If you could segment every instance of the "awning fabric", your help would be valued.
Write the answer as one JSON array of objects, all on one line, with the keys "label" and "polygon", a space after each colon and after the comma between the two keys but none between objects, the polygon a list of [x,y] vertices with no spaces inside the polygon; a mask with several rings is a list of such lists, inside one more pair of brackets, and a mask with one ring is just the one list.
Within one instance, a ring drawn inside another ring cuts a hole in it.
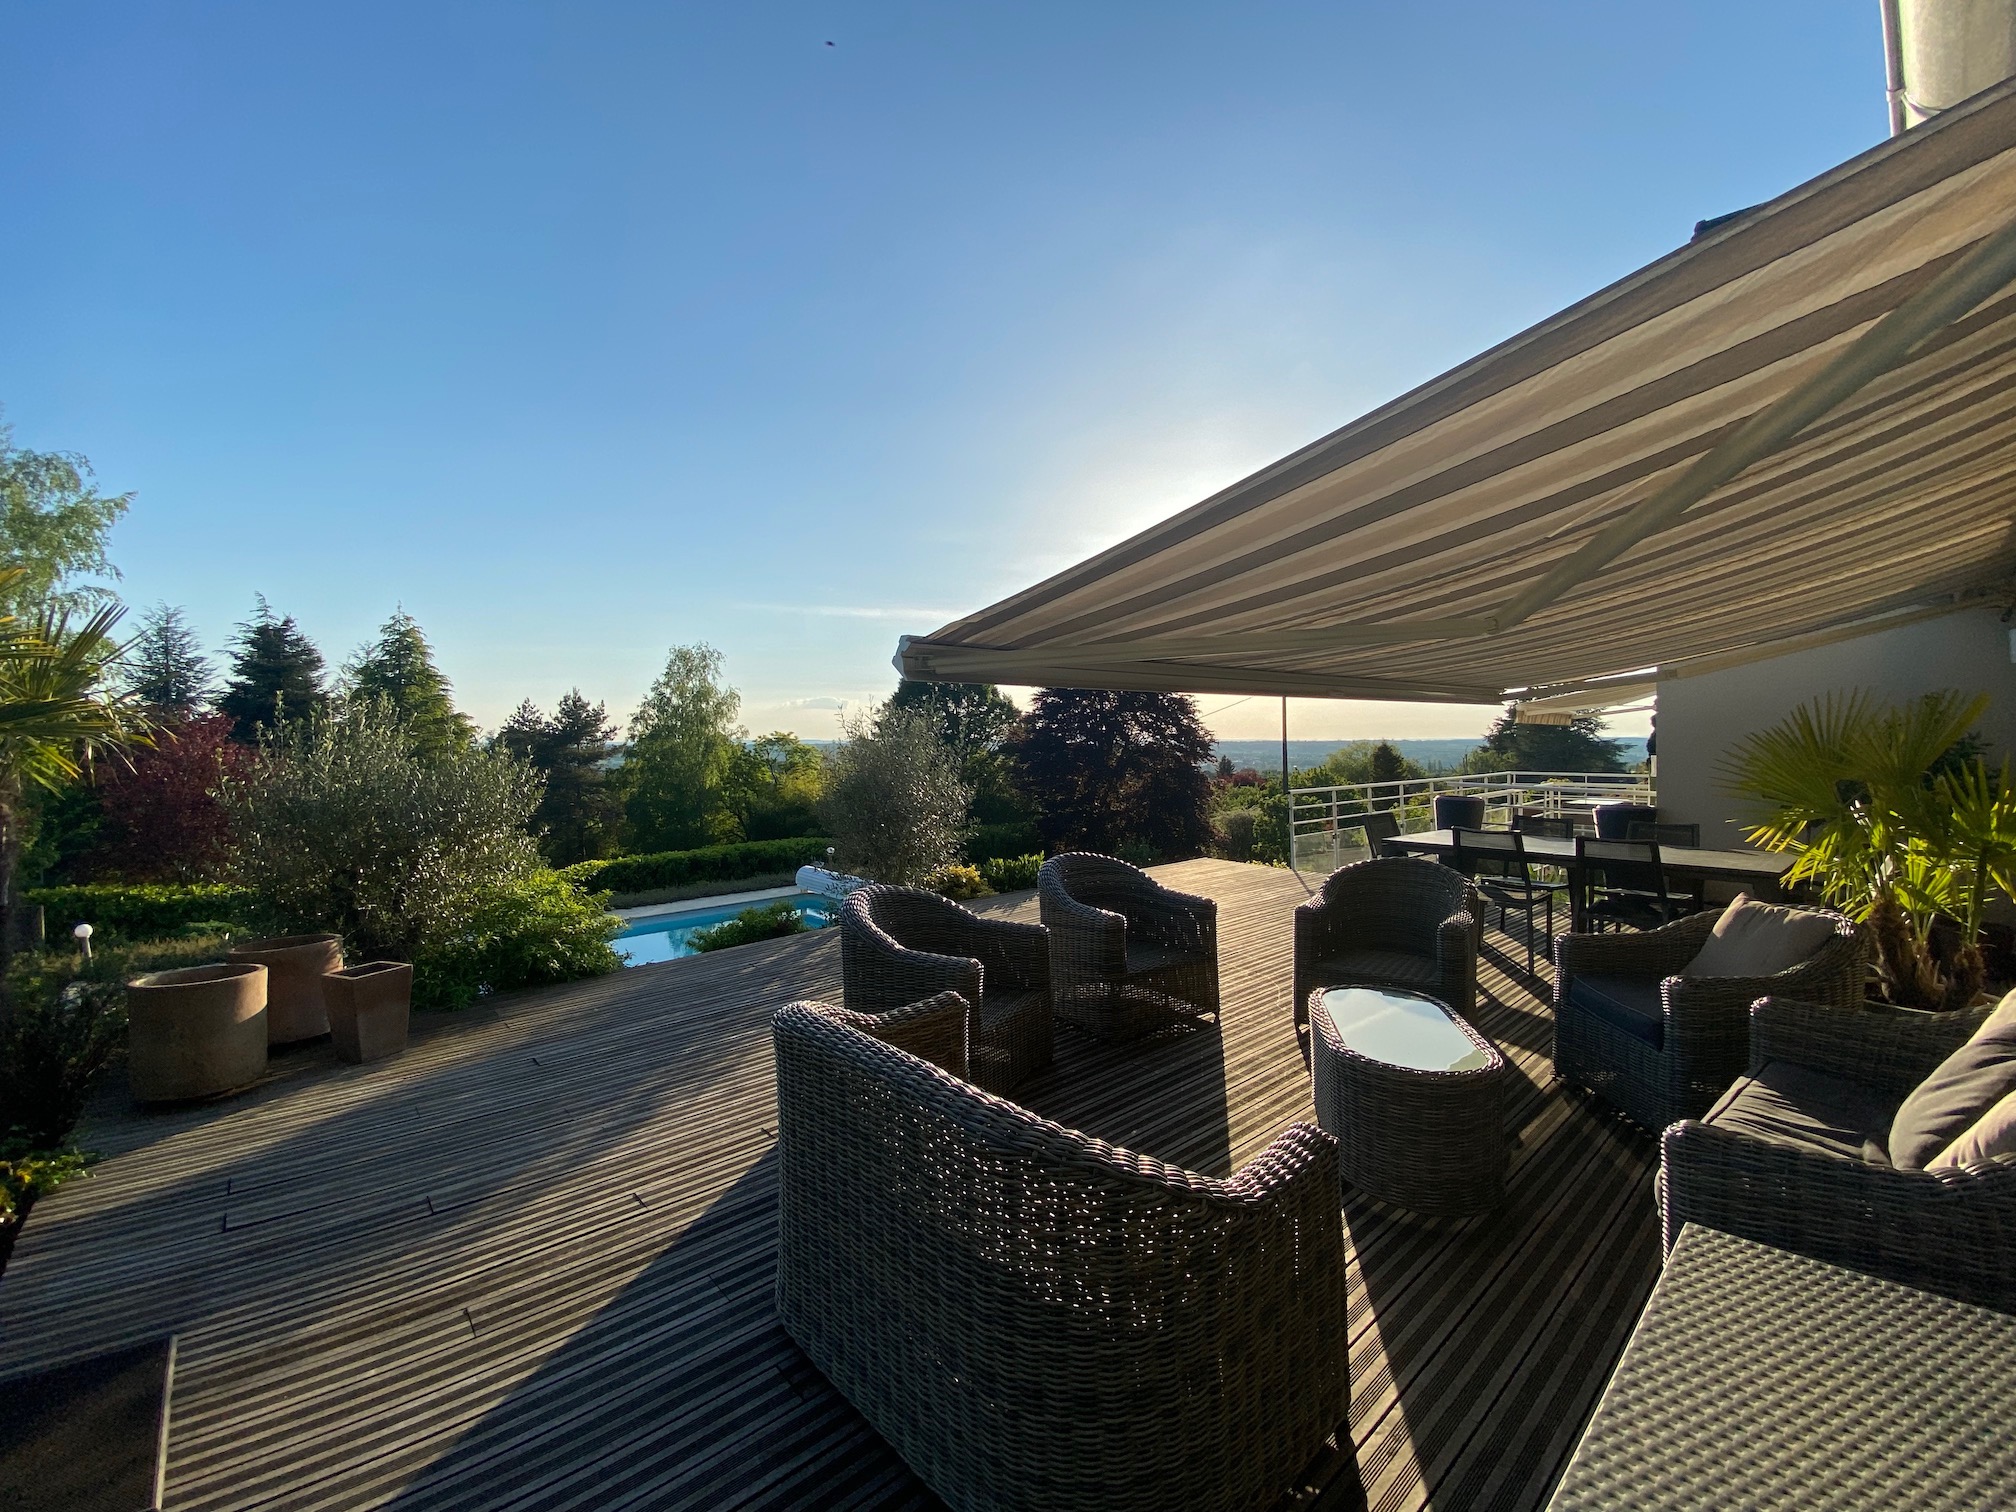
[{"label": "awning fabric", "polygon": [[[1469,702],[1569,694],[1602,677],[1681,675],[2007,597],[2016,573],[2016,224],[2016,85],[2003,86],[1713,230],[1677,252],[1171,519],[991,607],[900,645],[896,664],[906,675],[947,681]],[[1751,458],[1697,499],[1689,495],[1731,458]],[[1797,427],[1758,451],[1757,435]]]}]

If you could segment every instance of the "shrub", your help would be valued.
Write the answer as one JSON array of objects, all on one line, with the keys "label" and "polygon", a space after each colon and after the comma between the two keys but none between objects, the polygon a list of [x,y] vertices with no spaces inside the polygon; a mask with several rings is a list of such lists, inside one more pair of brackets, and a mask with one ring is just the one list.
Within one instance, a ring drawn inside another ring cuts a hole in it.
[{"label": "shrub", "polygon": [[453,932],[425,942],[415,957],[414,1003],[421,1008],[458,1008],[480,996],[512,989],[572,980],[616,970],[623,964],[608,942],[621,930],[621,922],[568,884],[558,873],[542,870],[502,883],[481,898]]},{"label": "shrub", "polygon": [[805,932],[809,929],[797,907],[787,899],[752,907],[721,923],[698,931],[689,938],[689,945],[697,952],[709,952]]},{"label": "shrub", "polygon": [[254,899],[246,889],[222,884],[99,884],[30,889],[23,894],[25,902],[43,907],[51,937],[79,922],[89,922],[95,930],[134,941],[173,934],[194,923],[218,921],[235,926],[249,916]]},{"label": "shrub", "polygon": [[938,867],[925,877],[922,886],[953,901],[961,901],[989,895],[995,890],[983,876],[980,868],[966,864],[953,863]]},{"label": "shrub", "polygon": [[1042,840],[1034,821],[1023,820],[977,826],[966,841],[965,850],[966,857],[977,864],[998,859],[1013,859],[1042,851]]},{"label": "shrub", "polygon": [[28,1149],[46,1149],[64,1142],[81,1116],[93,1087],[125,1039],[124,987],[112,982],[75,982],[34,997],[17,997],[11,1017],[0,1028],[0,1109],[4,1109],[8,1137]]},{"label": "shrub", "polygon": [[54,1152],[34,1152],[17,1142],[0,1147],[0,1218],[24,1212],[39,1196],[68,1180],[86,1174],[91,1157],[74,1150]]},{"label": "shrub", "polygon": [[1032,889],[1037,885],[1038,877],[1044,858],[1039,852],[1020,856],[988,860],[982,864],[980,870],[988,885],[996,892],[1005,892]]},{"label": "shrub", "polygon": [[282,931],[331,930],[341,933],[354,957],[412,961],[415,1002],[435,1006],[464,1002],[482,991],[615,970],[621,963],[608,948],[603,914],[545,869],[526,827],[541,794],[539,781],[522,759],[460,745],[420,756],[396,715],[382,702],[352,700],[333,713],[290,725],[264,743],[250,777],[226,790],[238,837],[234,869],[253,894],[260,921]]},{"label": "shrub", "polygon": [[1216,848],[1225,859],[1240,862],[1250,861],[1253,856],[1256,823],[1261,815],[1255,807],[1235,807],[1226,809],[1215,816],[1214,825]]},{"label": "shrub", "polygon": [[821,836],[802,836],[784,839],[757,841],[582,862],[564,869],[560,874],[580,889],[627,894],[709,881],[729,881],[776,872],[794,872],[800,865],[824,863],[831,841]]},{"label": "shrub", "polygon": [[827,783],[817,811],[834,840],[842,867],[873,880],[914,886],[937,867],[952,862],[959,853],[972,791],[960,777],[958,756],[940,741],[935,723],[926,713],[886,708],[874,722],[855,722],[846,727],[847,738],[828,758]]}]

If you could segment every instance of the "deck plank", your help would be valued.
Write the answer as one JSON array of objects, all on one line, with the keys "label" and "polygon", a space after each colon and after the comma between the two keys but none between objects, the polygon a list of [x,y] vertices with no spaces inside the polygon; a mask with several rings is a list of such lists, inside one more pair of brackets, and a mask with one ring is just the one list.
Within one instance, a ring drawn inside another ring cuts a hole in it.
[{"label": "deck plank", "polygon": [[[341,1067],[323,1046],[283,1055],[260,1088],[227,1104],[140,1115],[108,1088],[82,1135],[108,1159],[38,1207],[0,1284],[0,1377],[176,1330],[182,1337],[169,1465],[168,1507],[345,1509],[927,1507],[937,1504],[785,1338],[770,1305],[775,1189],[769,1014],[793,998],[838,998],[838,941],[829,932],[634,970],[421,1020],[407,1055],[379,1066]],[[1547,1006],[1519,976],[1524,947],[1496,936],[1476,1019],[1520,1073],[1508,1121],[1521,1135],[1504,1207],[1463,1223],[1421,1219],[1351,1195],[1341,1204],[1347,1242],[1352,1450],[1311,1467],[1318,1506],[1523,1511],[1543,1504],[1657,1274],[1652,1141],[1549,1084]],[[1042,1115],[1205,1174],[1226,1175],[1313,1109],[1288,1014],[1291,914],[1308,884],[1288,872],[1199,860],[1164,869],[1167,881],[1220,902],[1222,1025],[1136,1047],[1104,1047],[1062,1032],[1056,1067],[1019,1095]],[[1031,918],[1027,893],[981,906]]]}]

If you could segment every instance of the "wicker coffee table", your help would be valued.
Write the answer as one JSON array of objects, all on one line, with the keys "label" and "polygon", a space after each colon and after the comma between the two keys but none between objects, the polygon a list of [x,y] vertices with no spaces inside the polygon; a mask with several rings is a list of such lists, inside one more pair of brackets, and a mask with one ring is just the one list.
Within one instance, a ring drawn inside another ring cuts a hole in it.
[{"label": "wicker coffee table", "polygon": [[2016,1412],[2007,1390],[2016,1349],[2016,1318],[1690,1224],[1679,1239],[1549,1506],[1550,1512],[1718,1512],[1731,1508],[1842,1512],[1951,1512],[2009,1505],[2016,1483]]},{"label": "wicker coffee table", "polygon": [[1316,989],[1309,997],[1314,1098],[1319,1125],[1339,1139],[1342,1179],[1367,1195],[1427,1214],[1464,1217],[1493,1207],[1503,1196],[1510,1144],[1504,1126],[1505,1091],[1510,1068],[1498,1049],[1446,1005],[1421,993],[1368,987]]}]

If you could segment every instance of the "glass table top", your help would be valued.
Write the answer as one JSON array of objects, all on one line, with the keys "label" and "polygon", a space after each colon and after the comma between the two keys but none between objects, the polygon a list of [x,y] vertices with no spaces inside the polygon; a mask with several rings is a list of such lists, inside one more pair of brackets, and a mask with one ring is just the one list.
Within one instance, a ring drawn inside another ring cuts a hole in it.
[{"label": "glass table top", "polygon": [[1434,1072],[1457,1072],[1484,1068],[1489,1062],[1487,1055],[1454,1021],[1441,1003],[1420,994],[1366,987],[1347,987],[1328,990],[1320,1002],[1344,1044],[1357,1055],[1402,1068]]}]

